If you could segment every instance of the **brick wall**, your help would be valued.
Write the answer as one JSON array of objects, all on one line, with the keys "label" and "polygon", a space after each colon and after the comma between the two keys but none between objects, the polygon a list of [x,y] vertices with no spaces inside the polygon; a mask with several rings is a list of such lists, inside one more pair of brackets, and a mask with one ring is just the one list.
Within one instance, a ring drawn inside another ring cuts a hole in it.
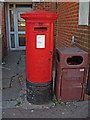
[{"label": "brick wall", "polygon": [[90,60],[90,1],[89,3],[89,20],[88,33],[88,45],[89,51],[88,49],[89,53],[89,62]]},{"label": "brick wall", "polygon": [[[71,42],[72,38],[73,35],[75,38],[75,46],[77,46],[82,49],[88,52],[89,52],[90,48],[89,44],[90,46],[89,40],[88,38],[90,37],[89,30],[90,26],[82,26],[78,25],[79,8],[79,3],[77,2],[59,2],[58,5],[58,12],[60,15],[58,21],[58,35],[57,46],[60,47],[67,47],[72,46]],[[90,59],[90,54],[89,57]]]},{"label": "brick wall", "polygon": [[2,7],[2,31],[1,29],[2,37],[2,58],[4,58],[6,56],[7,52],[7,45],[6,32],[6,28],[5,15],[5,7],[3,2]]},{"label": "brick wall", "polygon": [[37,2],[33,4],[33,9],[38,10],[36,9],[44,10],[51,11],[55,13],[56,11],[56,2],[38,2],[37,4]]},{"label": "brick wall", "polygon": [[0,17],[1,15],[0,23],[0,27],[2,24],[2,8],[3,4],[1,2],[0,5]]},{"label": "brick wall", "polygon": [[71,38],[74,33],[75,29],[77,29],[77,27],[78,21],[77,23],[78,17],[78,11],[79,7],[78,3],[64,2],[59,2],[58,5],[58,11],[59,15],[58,24],[58,37],[57,46],[62,47],[66,46],[67,47],[71,45]]},{"label": "brick wall", "polygon": [[[1,29],[2,21],[2,17],[0,20],[0,63],[2,60],[2,40]],[[0,16],[2,16],[2,4],[0,2]]]}]

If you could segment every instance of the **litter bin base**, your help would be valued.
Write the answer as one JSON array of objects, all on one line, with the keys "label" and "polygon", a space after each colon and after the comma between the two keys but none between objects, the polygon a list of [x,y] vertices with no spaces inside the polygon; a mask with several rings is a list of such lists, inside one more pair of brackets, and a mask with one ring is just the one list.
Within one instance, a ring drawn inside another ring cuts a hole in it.
[{"label": "litter bin base", "polygon": [[53,97],[53,89],[52,82],[44,83],[42,84],[32,83],[26,80],[27,92],[27,98],[28,102],[35,104],[43,104],[49,102]]}]

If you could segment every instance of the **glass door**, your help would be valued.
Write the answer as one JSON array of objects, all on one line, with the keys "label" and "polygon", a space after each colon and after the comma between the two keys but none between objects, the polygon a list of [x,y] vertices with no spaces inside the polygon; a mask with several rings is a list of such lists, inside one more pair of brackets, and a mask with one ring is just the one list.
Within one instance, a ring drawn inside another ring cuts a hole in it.
[{"label": "glass door", "polygon": [[24,19],[20,17],[20,13],[21,14],[28,11],[32,10],[32,4],[26,4],[28,3],[24,4],[18,4],[14,3],[16,4],[8,4],[7,7],[7,11],[6,11],[8,16],[7,17],[7,31],[8,41],[8,45],[11,50],[21,50],[25,49],[25,40],[26,42],[25,37],[25,21]]},{"label": "glass door", "polygon": [[17,39],[16,38],[17,42],[15,43],[17,43],[17,47],[20,49],[25,49],[25,40],[26,42],[25,35],[25,28],[26,24],[25,26],[25,20],[24,19],[20,17],[20,13],[21,14],[25,12],[31,10],[29,9],[23,9],[25,10],[21,9],[17,9],[16,12],[16,16],[17,30],[17,37],[16,35]]}]

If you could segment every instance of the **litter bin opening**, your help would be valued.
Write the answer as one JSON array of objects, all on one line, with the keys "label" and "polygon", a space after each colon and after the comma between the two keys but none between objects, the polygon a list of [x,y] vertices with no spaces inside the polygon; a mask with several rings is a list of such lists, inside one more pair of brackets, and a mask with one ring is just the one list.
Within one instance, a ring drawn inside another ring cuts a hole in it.
[{"label": "litter bin opening", "polygon": [[67,59],[67,64],[70,65],[79,65],[83,62],[83,58],[80,56],[69,56]]}]

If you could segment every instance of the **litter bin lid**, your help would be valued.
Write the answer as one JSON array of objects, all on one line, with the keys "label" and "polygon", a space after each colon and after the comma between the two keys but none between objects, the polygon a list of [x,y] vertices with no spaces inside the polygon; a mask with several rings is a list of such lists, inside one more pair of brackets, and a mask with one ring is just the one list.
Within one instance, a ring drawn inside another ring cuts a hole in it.
[{"label": "litter bin lid", "polygon": [[68,47],[66,48],[56,48],[63,54],[89,54],[87,52],[77,47],[69,47],[71,48]]}]

